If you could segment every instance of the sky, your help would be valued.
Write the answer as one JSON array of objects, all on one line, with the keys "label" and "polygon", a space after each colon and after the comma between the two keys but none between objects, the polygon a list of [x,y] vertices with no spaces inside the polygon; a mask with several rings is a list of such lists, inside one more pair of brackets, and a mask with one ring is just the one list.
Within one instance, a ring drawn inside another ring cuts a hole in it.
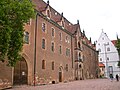
[{"label": "sky", "polygon": [[[58,12],[61,13],[63,12],[63,16],[69,21],[74,24],[78,23],[77,22],[78,19],[79,21],[80,27],[82,32],[84,28],[85,33],[89,40],[90,36],[93,42],[99,39],[100,36],[102,31],[103,30],[107,35],[110,40],[116,40],[116,35],[118,35],[120,39],[120,0],[49,0],[49,4],[53,8]],[[46,2],[48,1],[48,0],[42,0]]]}]

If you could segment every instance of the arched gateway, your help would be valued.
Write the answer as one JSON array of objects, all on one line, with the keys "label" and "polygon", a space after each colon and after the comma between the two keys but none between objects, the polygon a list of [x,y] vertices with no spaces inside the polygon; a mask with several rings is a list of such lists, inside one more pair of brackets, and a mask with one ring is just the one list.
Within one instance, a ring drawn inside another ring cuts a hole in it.
[{"label": "arched gateway", "polygon": [[28,66],[26,61],[23,57],[21,60],[17,62],[15,67],[14,68],[13,84],[15,85],[18,84],[19,85],[24,84],[28,84]]}]

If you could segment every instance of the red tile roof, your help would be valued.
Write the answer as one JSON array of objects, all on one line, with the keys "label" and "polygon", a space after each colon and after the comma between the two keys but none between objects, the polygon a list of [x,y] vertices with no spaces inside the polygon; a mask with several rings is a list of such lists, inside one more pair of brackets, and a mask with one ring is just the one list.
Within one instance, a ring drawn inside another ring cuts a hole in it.
[{"label": "red tile roof", "polygon": [[50,18],[50,19],[59,24],[60,24],[60,23],[63,19],[64,23],[64,28],[72,34],[76,33],[75,32],[75,31],[80,30],[82,38],[85,42],[87,44],[90,46],[96,48],[92,45],[92,41],[91,43],[89,39],[88,41],[88,37],[87,39],[86,35],[84,35],[84,31],[82,34],[79,22],[76,23],[78,24],[73,24],[66,19],[63,15],[63,13],[61,14],[55,10],[55,9],[50,6],[48,2],[46,3],[42,0],[33,0],[34,6],[35,4],[35,9],[44,14],[45,14],[45,12],[48,8],[50,11],[50,15],[51,13]]},{"label": "red tile roof", "polygon": [[99,67],[104,67],[106,66],[102,63],[99,63]]},{"label": "red tile roof", "polygon": [[117,40],[113,40],[111,41],[116,47],[117,41]]}]

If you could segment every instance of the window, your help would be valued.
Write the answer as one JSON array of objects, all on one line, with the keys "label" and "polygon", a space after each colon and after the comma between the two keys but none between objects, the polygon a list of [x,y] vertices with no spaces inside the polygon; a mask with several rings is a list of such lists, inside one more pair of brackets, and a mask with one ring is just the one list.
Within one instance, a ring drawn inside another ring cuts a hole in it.
[{"label": "window", "polygon": [[45,39],[42,39],[42,48],[45,49]]},{"label": "window", "polygon": [[50,12],[51,11],[47,10],[47,15],[50,19]]},{"label": "window", "polygon": [[55,35],[55,31],[53,27],[52,29],[52,35],[54,38]]},{"label": "window", "polygon": [[62,20],[62,27],[64,27],[64,22]]},{"label": "window", "polygon": [[66,48],[66,56],[70,56],[70,49],[68,48]]},{"label": "window", "polygon": [[66,71],[68,71],[68,64],[66,64]]},{"label": "window", "polygon": [[42,69],[45,69],[45,60],[42,60]]},{"label": "window", "polygon": [[78,59],[81,63],[82,60],[80,52],[79,55]]},{"label": "window", "polygon": [[110,51],[110,48],[108,46],[107,51]]},{"label": "window", "polygon": [[42,31],[45,32],[46,28],[46,27],[45,23],[42,23]]},{"label": "window", "polygon": [[62,33],[59,34],[60,40],[61,42],[62,40]]},{"label": "window", "polygon": [[65,41],[66,43],[68,40],[68,36],[66,36]]},{"label": "window", "polygon": [[31,19],[29,19],[27,23],[27,25],[31,25]]},{"label": "window", "polygon": [[109,57],[107,57],[108,62],[109,61]]},{"label": "window", "polygon": [[78,43],[78,47],[81,48],[80,43],[79,41]]},{"label": "window", "polygon": [[101,49],[98,49],[99,52],[101,52]]},{"label": "window", "polygon": [[111,66],[109,66],[109,74],[113,74],[113,67]]},{"label": "window", "polygon": [[59,53],[62,54],[62,47],[60,45],[59,49]]},{"label": "window", "polygon": [[100,61],[102,61],[102,58],[100,58]]},{"label": "window", "polygon": [[65,42],[70,43],[70,40],[69,36],[66,35],[65,40]]},{"label": "window", "polygon": [[28,32],[24,32],[24,42],[27,44],[29,44],[29,33]]},{"label": "window", "polygon": [[52,63],[52,70],[54,70],[54,60]]},{"label": "window", "polygon": [[52,41],[51,49],[54,53],[54,43]]},{"label": "window", "polygon": [[83,62],[85,60],[85,56],[83,54]]}]

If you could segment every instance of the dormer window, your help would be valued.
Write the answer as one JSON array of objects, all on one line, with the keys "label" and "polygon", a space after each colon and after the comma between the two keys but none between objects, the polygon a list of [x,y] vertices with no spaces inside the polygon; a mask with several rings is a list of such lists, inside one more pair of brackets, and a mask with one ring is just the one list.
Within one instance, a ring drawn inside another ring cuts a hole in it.
[{"label": "dormer window", "polygon": [[62,27],[64,27],[64,22],[62,20]]},{"label": "dormer window", "polygon": [[47,10],[47,17],[51,18],[50,17],[50,12],[51,11]]}]

